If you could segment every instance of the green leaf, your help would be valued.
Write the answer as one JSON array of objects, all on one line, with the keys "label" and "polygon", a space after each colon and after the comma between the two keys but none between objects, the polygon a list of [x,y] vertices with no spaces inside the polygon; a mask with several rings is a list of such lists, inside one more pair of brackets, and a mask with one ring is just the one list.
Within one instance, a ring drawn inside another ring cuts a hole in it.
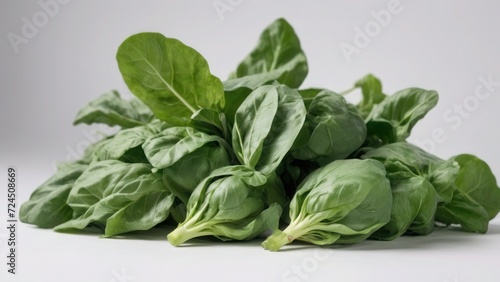
[{"label": "green leaf", "polygon": [[83,229],[92,223],[105,224],[108,219],[133,202],[150,193],[157,192],[169,192],[163,182],[161,173],[151,173],[152,166],[145,164],[130,164],[112,160],[93,163],[78,179],[75,183],[68,197],[68,204],[74,211],[74,219],[55,227],[55,231],[63,231],[73,229]]},{"label": "green leaf", "polygon": [[432,232],[434,225],[434,216],[436,209],[437,196],[433,186],[423,177],[419,176],[415,176],[410,178],[396,179],[391,179],[391,186],[393,199],[392,203],[391,218],[389,222],[370,237],[383,240],[392,240],[397,238],[407,232],[423,235],[426,235]]},{"label": "green leaf", "polygon": [[480,159],[472,155],[463,154],[454,157],[449,160],[458,164],[459,168],[453,187],[454,189],[452,199],[441,206],[439,206],[436,212],[436,220],[447,225],[454,224],[460,224],[463,230],[474,232],[486,233],[488,226],[488,222],[496,216],[500,209],[500,190],[497,185],[496,180],[488,165]]},{"label": "green leaf", "polygon": [[335,242],[346,243],[355,243],[365,239],[389,221],[391,212],[392,200],[390,184],[386,177],[385,169],[380,162],[373,160],[358,160],[352,159],[335,161],[311,173],[300,185],[290,204],[290,218],[291,222],[283,232],[277,231],[263,242],[263,247],[269,250],[276,251],[286,244],[290,243],[294,240],[300,240],[320,245],[331,244]]},{"label": "green leaf", "polygon": [[77,161],[60,166],[58,171],[50,178],[42,184],[33,192],[28,201],[21,205],[19,217],[22,222],[36,225],[42,228],[52,228],[71,219],[73,212],[71,208],[66,202],[71,189],[76,181],[88,166]]},{"label": "green leaf", "polygon": [[100,146],[96,147],[93,153],[94,159],[99,161],[106,160],[118,160],[130,150],[140,146],[149,138],[169,127],[166,124],[159,122],[141,126],[122,130],[112,137],[104,141]]},{"label": "green leaf", "polygon": [[298,90],[298,91],[301,96],[303,100],[307,110],[309,110],[311,104],[315,97],[325,89],[314,88],[310,88],[308,89],[304,89]]},{"label": "green leaf", "polygon": [[105,237],[137,230],[149,230],[166,219],[173,204],[175,199],[174,195],[164,191],[155,191],[157,192],[146,193],[117,212],[106,221]]},{"label": "green leaf", "polygon": [[235,116],[235,123],[233,129],[233,148],[239,161],[243,164],[253,168],[266,174],[271,174],[277,167],[288,152],[301,129],[305,119],[306,112],[305,107],[301,98],[297,91],[284,86],[272,85],[274,86],[263,86],[254,91],[242,104],[238,109]]},{"label": "green leaf", "polygon": [[325,90],[316,95],[309,107],[308,114],[304,125],[295,143],[291,154],[297,159],[314,161],[322,165],[326,164],[334,160],[346,158],[364,143],[366,136],[366,125],[355,107],[347,102],[342,96],[327,90]]},{"label": "green leaf", "polygon": [[153,118],[152,112],[143,103],[136,99],[133,99],[128,101],[121,98],[118,92],[114,91],[109,93],[104,94],[90,103],[78,112],[78,113],[73,124],[75,125],[85,123],[85,124],[102,123],[112,126],[119,126],[123,128],[130,128],[143,125],[150,122]]},{"label": "green leaf", "polygon": [[230,165],[230,160],[227,151],[223,147],[219,146],[215,143],[207,144],[182,157],[174,163],[163,170],[163,179],[169,190],[184,203],[187,204],[189,197],[199,183],[218,168]]},{"label": "green leaf", "polygon": [[463,230],[471,232],[486,233],[488,228],[489,216],[485,209],[479,204],[460,191],[455,191],[452,200],[448,203],[442,206],[438,206],[436,212],[436,221],[449,225],[452,224],[460,224]]},{"label": "green leaf", "polygon": [[189,125],[198,130],[210,135],[217,135],[227,140],[231,140],[230,135],[230,127],[227,121],[224,113],[209,109],[201,109],[196,112],[192,115]]},{"label": "green leaf", "polygon": [[252,75],[256,75],[269,74],[273,81],[275,80],[292,88],[298,88],[308,74],[308,68],[306,58],[301,48],[299,40],[293,29],[287,21],[283,19],[278,19],[266,28],[261,35],[258,43],[254,50],[238,65],[236,72],[236,77],[240,78]]},{"label": "green leaf", "polygon": [[278,96],[276,86],[263,86],[254,91],[241,105],[238,109],[235,116],[235,122],[232,135],[232,143],[234,151],[240,163],[251,167],[255,167],[261,155],[264,142],[271,129],[273,120],[278,108]]},{"label": "green leaf", "polygon": [[369,74],[359,80],[355,83],[355,87],[361,88],[362,92],[362,98],[361,102],[357,106],[360,114],[364,119],[369,115],[372,110],[374,106],[382,102],[387,96],[382,92],[382,85],[379,79],[371,74]]},{"label": "green leaf", "polygon": [[167,38],[158,33],[141,33],[132,36],[125,40],[118,49],[117,56],[118,65],[122,75],[131,92],[149,106],[157,118],[175,125],[185,125],[193,113],[200,108],[218,109],[224,106],[224,95],[221,81],[211,74],[207,62],[198,52],[175,39]]},{"label": "green leaf", "polygon": [[229,148],[229,144],[223,139],[217,136],[208,135],[200,131],[197,131],[190,127],[171,127],[147,139],[142,146],[146,156],[151,164],[158,169],[163,169],[173,164],[186,155],[210,143],[215,143],[216,145],[211,147],[214,148],[221,146],[225,148]]},{"label": "green leaf", "polygon": [[262,179],[263,175],[243,166],[218,168],[208,177],[196,187],[188,202],[186,220],[166,237],[172,245],[177,246],[192,238],[211,235],[224,240],[234,239],[239,240],[247,240],[255,237],[269,228],[277,228],[282,208],[277,204],[266,206],[266,194],[262,186],[266,182],[266,178]]},{"label": "green leaf", "polygon": [[[432,109],[436,105],[438,100],[438,96],[436,92],[417,88],[407,88],[389,96],[380,103],[374,106],[366,120],[368,124],[373,121],[377,122],[384,121],[390,122],[395,131],[396,141],[403,141],[409,136],[412,129],[416,123],[426,115],[428,111]],[[367,135],[377,134],[377,132],[369,131]]]},{"label": "green leaf", "polygon": [[489,219],[493,219],[500,211],[500,191],[495,177],[487,163],[473,155],[466,154],[462,154],[452,158],[452,160],[456,161],[460,168],[457,178],[455,182],[457,189],[481,205],[488,212]]}]

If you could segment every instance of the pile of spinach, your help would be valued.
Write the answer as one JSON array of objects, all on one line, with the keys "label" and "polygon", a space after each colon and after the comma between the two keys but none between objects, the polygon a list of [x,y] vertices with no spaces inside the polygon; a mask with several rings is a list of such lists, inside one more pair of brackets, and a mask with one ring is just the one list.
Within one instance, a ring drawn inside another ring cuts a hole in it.
[{"label": "pile of spinach", "polygon": [[277,250],[296,239],[316,244],[353,243],[367,239],[392,240],[404,234],[427,235],[438,225],[459,224],[465,231],[486,233],[489,221],[500,211],[500,190],[488,165],[477,157],[465,154],[443,160],[405,141],[414,126],[438,101],[437,92],[409,87],[389,96],[383,93],[381,82],[374,75],[367,75],[353,85],[362,92],[362,100],[355,106],[333,90],[315,88],[300,89],[308,71],[307,61],[293,28],[283,19],[278,19],[264,30],[257,45],[225,82],[212,74],[206,61],[197,51],[177,40],[155,33],[142,33],[131,36],[122,43],[117,52],[118,66],[126,84],[137,99],[125,100],[115,91],[103,95],[90,103],[77,114],[75,125],[101,123],[122,128],[118,133],[88,147],[80,160],[62,164],[54,175],[34,191],[29,200],[21,206],[20,218],[23,222],[61,231],[99,227],[106,238],[133,231],[150,229],[160,224],[177,226],[168,236],[169,242],[176,246],[199,236],[214,236],[222,240],[247,240],[271,231],[263,246],[270,250]]}]

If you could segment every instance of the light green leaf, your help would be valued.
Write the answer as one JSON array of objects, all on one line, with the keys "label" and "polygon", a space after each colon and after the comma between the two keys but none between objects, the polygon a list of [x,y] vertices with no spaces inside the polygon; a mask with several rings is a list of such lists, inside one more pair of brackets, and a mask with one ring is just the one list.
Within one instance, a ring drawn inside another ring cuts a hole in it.
[{"label": "light green leaf", "polygon": [[276,251],[286,244],[290,243],[294,240],[300,240],[320,245],[331,244],[335,242],[346,243],[355,243],[365,239],[389,221],[391,212],[392,200],[390,185],[386,177],[386,171],[380,162],[373,160],[360,160],[352,159],[335,161],[313,172],[301,183],[290,204],[290,218],[291,222],[285,230],[275,232],[262,243],[263,247],[272,251]]},{"label": "light green leaf", "polygon": [[207,62],[198,52],[175,39],[167,38],[158,33],[141,33],[132,36],[125,40],[118,49],[117,57],[118,65],[123,77],[131,92],[151,108],[157,118],[175,125],[185,125],[193,113],[202,108],[220,109],[224,104],[224,95],[221,81],[211,74]]}]

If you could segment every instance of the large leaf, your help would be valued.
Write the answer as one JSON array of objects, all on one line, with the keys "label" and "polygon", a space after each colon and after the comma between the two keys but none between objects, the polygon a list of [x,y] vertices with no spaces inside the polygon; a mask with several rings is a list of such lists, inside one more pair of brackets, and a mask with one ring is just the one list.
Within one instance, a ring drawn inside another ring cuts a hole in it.
[{"label": "large leaf", "polygon": [[153,115],[150,109],[146,107],[143,103],[136,99],[128,100],[123,100],[117,91],[113,91],[104,94],[91,102],[79,111],[74,121],[74,125],[85,123],[85,124],[102,123],[112,126],[119,126],[123,128],[129,128],[146,124],[153,119]]},{"label": "large leaf", "polygon": [[335,161],[313,172],[301,183],[290,204],[290,223],[285,230],[273,233],[262,245],[269,250],[276,251],[284,245],[290,243],[294,240],[301,240],[320,245],[331,244],[335,242],[344,243],[355,243],[365,239],[382,226],[389,222],[392,203],[391,191],[389,182],[385,176],[386,172],[380,162],[373,160],[356,160],[352,159]]},{"label": "large leaf", "polygon": [[218,136],[208,135],[200,131],[197,131],[190,127],[171,127],[147,139],[142,146],[145,154],[152,165],[158,169],[163,169],[173,164],[183,157],[191,153],[204,146],[208,146],[210,142],[213,143],[211,148],[221,147],[226,148],[230,152],[229,144],[225,140]]},{"label": "large leaf", "polygon": [[137,230],[146,230],[150,229],[167,218],[175,198],[173,194],[165,191],[159,191],[155,192],[147,193],[141,197],[130,203],[112,216],[106,221],[105,237]]},{"label": "large leaf", "polygon": [[362,92],[362,98],[361,102],[357,106],[360,114],[364,119],[368,116],[374,106],[382,102],[387,96],[382,92],[382,84],[378,78],[370,74],[369,74],[359,80],[355,83],[355,87],[361,88]]},{"label": "large leaf", "polygon": [[[380,103],[374,106],[371,112],[367,118],[367,123],[386,121],[393,125],[396,141],[403,141],[409,136],[414,125],[421,119],[437,104],[438,96],[436,92],[417,88],[407,88],[389,96]],[[367,135],[378,134],[378,132],[369,131]],[[372,128],[368,125],[367,125],[368,129]]]},{"label": "large leaf", "polygon": [[218,109],[224,105],[224,95],[222,85],[219,79],[211,74],[207,62],[198,52],[175,39],[167,38],[158,33],[141,33],[132,36],[125,40],[118,49],[117,56],[118,65],[123,77],[131,92],[151,108],[157,118],[176,125],[183,125],[187,123],[191,115],[199,108],[207,108]]},{"label": "large leaf", "polygon": [[[177,246],[190,239],[201,236],[213,235],[223,240],[235,239],[240,240],[252,239],[267,229],[277,228],[282,208],[277,204],[266,205],[266,194],[262,186],[267,179],[261,179],[263,175],[244,166],[221,167],[216,170],[196,187],[188,202],[186,220],[179,225],[167,238],[172,245]],[[266,190],[274,188],[266,186]],[[249,183],[258,184],[254,186]]]},{"label": "large leaf", "polygon": [[284,86],[272,85],[274,86],[263,86],[254,91],[242,104],[238,109],[235,116],[235,123],[233,129],[233,147],[236,154],[241,163],[256,169],[266,174],[271,174],[277,167],[281,161],[288,152],[293,144],[301,129],[305,119],[306,113],[305,107],[301,98],[297,91]]},{"label": "large leaf", "polygon": [[307,75],[308,71],[307,60],[300,46],[300,42],[292,27],[283,19],[278,19],[266,28],[261,35],[258,44],[255,48],[239,65],[232,78],[224,82],[224,89],[226,102],[224,110],[228,120],[232,125],[234,119],[234,115],[237,109],[240,105],[251,92],[261,86],[271,84],[276,81],[292,88],[298,88],[302,83]]},{"label": "large leaf", "polygon": [[91,223],[105,224],[108,219],[130,204],[138,200],[148,194],[158,192],[169,192],[163,182],[161,173],[152,173],[150,165],[144,164],[130,164],[118,161],[110,160],[95,163],[90,166],[80,177],[76,182],[68,198],[68,204],[74,211],[74,219],[60,225],[55,228],[55,230],[62,231],[70,229],[82,229],[86,227]]},{"label": "large leaf", "polygon": [[71,189],[76,181],[88,166],[79,162],[75,162],[60,166],[59,170],[50,178],[36,189],[31,195],[29,200],[21,206],[19,216],[22,222],[36,225],[43,228],[52,228],[71,219],[73,212],[71,208],[66,202]]},{"label": "large leaf", "polygon": [[240,163],[251,167],[255,167],[261,155],[264,142],[271,129],[273,120],[278,107],[278,98],[276,86],[263,86],[254,91],[241,105],[238,109],[235,116],[235,122],[232,135],[232,143],[234,151]]},{"label": "large leaf", "polygon": [[239,78],[251,75],[256,75],[268,73],[276,73],[273,79],[292,88],[298,88],[305,78],[307,74],[308,70],[306,58],[301,48],[299,40],[293,29],[287,21],[283,19],[278,19],[266,28],[261,35],[258,43],[254,50],[238,65],[236,72],[236,77]]}]

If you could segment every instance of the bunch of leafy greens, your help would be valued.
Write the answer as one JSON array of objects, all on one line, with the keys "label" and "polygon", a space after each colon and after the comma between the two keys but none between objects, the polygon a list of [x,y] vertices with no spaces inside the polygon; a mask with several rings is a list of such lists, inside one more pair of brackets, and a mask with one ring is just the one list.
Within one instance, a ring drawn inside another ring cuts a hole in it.
[{"label": "bunch of leafy greens", "polygon": [[403,89],[392,95],[383,94],[379,78],[369,74],[356,82],[353,89],[360,89],[363,97],[357,105],[350,104],[342,95],[328,89],[300,87],[308,72],[307,61],[293,28],[283,19],[278,19],[264,30],[257,45],[225,82],[212,74],[205,59],[195,50],[179,41],[156,33],[142,33],[131,36],[122,43],[117,52],[118,65],[126,85],[137,98],[125,100],[115,91],[107,93],[91,102],[78,113],[74,124],[104,124],[122,128],[119,132],[88,147],[80,160],[62,164],[54,175],[34,191],[30,199],[21,206],[20,218],[23,222],[63,232],[94,227],[100,228],[106,237],[173,224],[178,226],[168,235],[168,241],[176,246],[196,237],[214,236],[222,240],[248,240],[268,232],[273,232],[263,243],[264,248],[275,251],[296,239],[316,244],[353,243],[367,239],[392,240],[404,234],[425,235],[433,231],[436,224],[445,225],[459,224],[465,231],[486,233],[489,221],[500,212],[500,192],[495,177],[486,163],[475,156],[464,154],[443,160],[407,142],[412,129],[438,102],[437,92],[416,88]]}]

